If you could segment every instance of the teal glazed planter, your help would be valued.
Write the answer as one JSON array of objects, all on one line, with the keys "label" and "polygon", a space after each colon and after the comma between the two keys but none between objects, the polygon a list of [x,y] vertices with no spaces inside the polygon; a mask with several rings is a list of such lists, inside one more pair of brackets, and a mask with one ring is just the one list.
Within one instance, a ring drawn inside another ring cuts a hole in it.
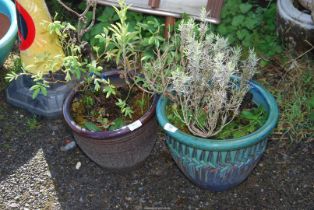
[{"label": "teal glazed planter", "polygon": [[4,14],[5,15],[9,18],[11,24],[9,29],[5,35],[1,40],[0,38],[0,66],[2,66],[12,49],[17,35],[17,25],[16,12],[14,3],[10,0],[0,0],[0,13]]},{"label": "teal glazed planter", "polygon": [[273,96],[266,90],[255,82],[250,82],[250,91],[253,95],[253,100],[256,104],[264,107],[268,114],[267,122],[256,131],[249,135],[239,138],[222,140],[206,139],[186,134],[172,126],[168,120],[166,114],[166,106],[168,102],[168,98],[161,97],[158,102],[156,111],[158,122],[165,131],[167,135],[166,143],[171,153],[173,158],[181,170],[192,182],[200,187],[214,191],[223,191],[231,188],[243,182],[248,176],[261,158],[266,147],[267,143],[267,137],[272,131],[276,125],[279,117],[279,112],[277,104]]}]

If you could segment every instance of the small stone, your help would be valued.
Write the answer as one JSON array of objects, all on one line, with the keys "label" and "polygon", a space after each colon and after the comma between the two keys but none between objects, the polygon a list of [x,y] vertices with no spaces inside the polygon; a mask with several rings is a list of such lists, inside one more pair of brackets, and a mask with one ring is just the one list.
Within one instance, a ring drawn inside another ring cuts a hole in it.
[{"label": "small stone", "polygon": [[82,204],[83,202],[83,198],[81,196],[79,200]]},{"label": "small stone", "polygon": [[76,167],[75,165],[76,170],[79,170],[81,166],[81,162],[77,162]]},{"label": "small stone", "polygon": [[59,149],[62,151],[68,151],[74,149],[76,146],[76,142],[74,141],[69,141],[71,140],[67,141],[66,139],[65,143],[66,142],[65,146],[63,146]]},{"label": "small stone", "polygon": [[15,203],[12,203],[8,205],[11,206],[9,207],[15,208],[19,207],[19,204]]},{"label": "small stone", "polygon": [[57,125],[54,125],[50,123],[48,124],[49,128],[53,131],[56,131],[60,129]]},{"label": "small stone", "polygon": [[51,178],[52,176],[50,171],[47,171],[47,176]]}]

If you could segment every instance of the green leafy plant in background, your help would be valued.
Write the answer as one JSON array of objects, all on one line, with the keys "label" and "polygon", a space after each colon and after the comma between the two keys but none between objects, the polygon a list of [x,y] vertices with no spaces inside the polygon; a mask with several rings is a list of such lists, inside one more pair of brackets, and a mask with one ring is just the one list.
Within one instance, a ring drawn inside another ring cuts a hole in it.
[{"label": "green leafy plant in background", "polygon": [[278,54],[282,52],[283,50],[275,31],[276,27],[275,25],[276,11],[276,3],[271,3],[265,8],[256,5],[253,0],[250,0],[246,2],[242,0],[231,0],[229,1],[225,1],[221,16],[221,23],[216,26],[211,25],[211,29],[228,38],[229,42],[232,44],[239,44],[246,48],[253,47],[259,56],[266,59],[264,60],[260,61],[262,66],[267,64],[266,60],[268,58]]},{"label": "green leafy plant in background", "polygon": [[[128,32],[138,32],[139,37],[141,41],[140,44],[140,49],[146,57],[152,58],[154,55],[153,49],[160,46],[164,41],[163,35],[164,25],[164,18],[156,16],[144,15],[140,13],[129,11],[125,14],[127,15],[126,23],[128,24]],[[103,43],[100,43],[99,39],[95,37],[103,32],[103,28],[109,28],[111,24],[119,21],[119,16],[112,7],[100,7],[96,12],[97,21],[88,33],[85,34],[84,39],[89,42],[91,46],[95,46],[99,47],[98,52],[103,53],[105,49]],[[90,20],[92,17],[92,12],[88,12],[87,16]],[[85,3],[81,3],[80,7],[84,8]],[[110,31],[109,35],[113,33]]]},{"label": "green leafy plant in background", "polygon": [[[73,14],[72,14],[68,11],[56,0],[50,0],[44,2],[46,3],[48,8],[52,15],[56,13],[60,13],[59,18],[61,21],[66,21],[71,23],[74,24],[76,20],[73,18]],[[73,1],[74,0],[64,0],[65,3],[71,7],[71,8],[76,6],[77,4],[77,0]]]},{"label": "green leafy plant in background", "polygon": [[[269,5],[265,8],[258,6],[255,0],[243,1],[245,0],[231,0],[229,1],[225,1],[221,15],[221,23],[218,25],[210,25],[211,30],[228,38],[231,44],[238,44],[246,48],[254,48],[259,57],[265,58],[259,63],[263,66],[267,65],[267,59],[282,52],[283,50],[275,31],[276,5],[275,3],[270,1]],[[150,58],[154,56],[153,47],[157,47],[164,42],[163,34],[164,28],[164,18],[162,17],[141,14],[136,12],[128,11],[127,14],[127,23],[128,21],[130,31],[140,31],[142,50],[147,57]],[[84,35],[84,40],[89,42],[91,46],[99,46],[99,52],[103,52],[104,48],[95,37],[98,34],[102,33],[104,27],[108,27],[113,23],[117,22],[119,18],[112,7],[98,7],[96,13],[96,22],[90,31]],[[184,14],[182,19],[176,21],[176,30],[181,21],[188,19],[188,15]],[[86,5],[85,0],[77,7],[83,10]],[[88,11],[87,16],[89,22],[92,19],[93,13]]]}]

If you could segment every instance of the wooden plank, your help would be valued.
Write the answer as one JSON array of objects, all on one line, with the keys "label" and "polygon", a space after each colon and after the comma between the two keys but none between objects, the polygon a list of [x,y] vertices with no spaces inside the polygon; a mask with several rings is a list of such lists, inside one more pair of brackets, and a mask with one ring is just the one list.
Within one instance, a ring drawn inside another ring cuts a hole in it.
[{"label": "wooden plank", "polygon": [[[213,7],[208,4],[208,0],[160,0],[159,8],[152,8],[148,5],[149,0],[126,0],[126,4],[131,5],[130,9],[134,11],[151,14],[164,16],[181,17],[181,14],[185,13],[197,19],[201,19],[199,18],[200,12],[203,7],[208,9]],[[206,21],[214,23],[219,23],[220,21],[220,8],[214,6],[215,10],[218,9],[219,11],[215,12],[210,12],[210,15],[206,19]],[[118,0],[97,0],[99,4],[107,5],[111,5],[118,6]],[[214,3],[224,1],[222,0],[209,0]],[[216,5],[218,4],[213,4]]]},{"label": "wooden plank", "polygon": [[151,8],[156,9],[154,8],[159,8],[160,4],[160,0],[149,0],[148,6],[149,5]]},{"label": "wooden plank", "polygon": [[169,39],[171,35],[171,31],[170,27],[173,27],[175,24],[175,18],[170,16],[167,16],[165,20],[165,24],[164,37],[167,39]]}]

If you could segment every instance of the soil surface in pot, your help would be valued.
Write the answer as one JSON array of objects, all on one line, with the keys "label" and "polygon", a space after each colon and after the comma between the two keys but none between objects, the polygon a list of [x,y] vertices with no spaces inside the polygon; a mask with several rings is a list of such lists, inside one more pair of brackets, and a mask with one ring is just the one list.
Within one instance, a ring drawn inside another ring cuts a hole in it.
[{"label": "soil surface in pot", "polygon": [[[267,113],[262,107],[258,107],[252,100],[252,94],[248,92],[245,96],[239,110],[239,115],[234,118],[232,122],[225,127],[220,133],[210,138],[213,139],[222,139],[220,140],[227,139],[238,138],[249,134],[255,131],[265,123],[267,118]],[[174,106],[170,103],[166,108],[167,115],[170,122],[182,131],[190,135],[193,135],[189,130],[187,126],[182,123],[178,117],[174,114],[174,110],[176,106]],[[177,109],[179,114],[181,112]]]},{"label": "soil surface in pot", "polygon": [[311,14],[311,11],[305,8],[296,0],[294,1],[293,2],[294,7],[298,9],[300,11],[307,14]]},{"label": "soil surface in pot", "polygon": [[10,27],[10,22],[9,18],[5,15],[1,13],[0,14],[0,40],[2,39],[9,29]]},{"label": "soil surface in pot", "polygon": [[[118,129],[135,121],[142,117],[150,107],[152,103],[153,99],[151,95],[145,93],[136,87],[134,86],[130,89],[127,87],[118,87],[115,96],[106,97],[106,94],[100,91],[96,93],[92,91],[87,90],[83,90],[84,86],[83,85],[74,98],[71,107],[71,115],[77,124],[89,130],[95,131],[114,130]],[[126,104],[130,107],[133,113],[129,116],[124,116],[121,111],[117,104],[118,101],[117,98],[124,100],[126,100]]]}]

